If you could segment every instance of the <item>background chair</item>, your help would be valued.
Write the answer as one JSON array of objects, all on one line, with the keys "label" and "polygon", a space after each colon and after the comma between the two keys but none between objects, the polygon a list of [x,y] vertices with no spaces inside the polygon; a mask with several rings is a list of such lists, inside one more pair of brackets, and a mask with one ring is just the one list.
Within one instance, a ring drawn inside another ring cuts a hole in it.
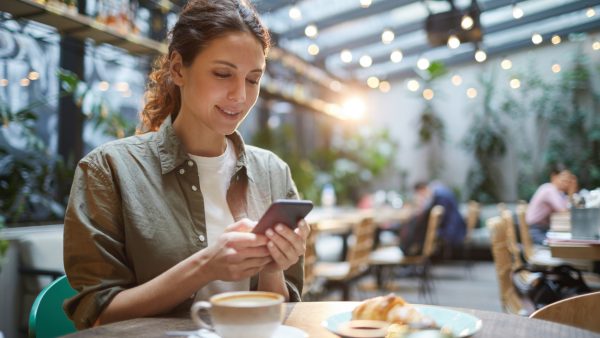
[{"label": "background chair", "polygon": [[353,283],[361,277],[368,271],[369,265],[369,254],[372,249],[375,232],[375,223],[371,217],[367,217],[353,225],[352,236],[353,244],[349,245],[345,261],[339,262],[316,262],[314,268],[314,277],[325,279],[327,288],[341,288],[342,292],[342,300],[350,300],[350,289]]},{"label": "background chair", "polygon": [[481,211],[480,204],[477,202],[472,200],[469,201],[467,206],[466,221],[466,233],[465,237],[463,241],[462,255],[465,262],[465,266],[468,270],[469,274],[471,269],[472,261],[473,233],[477,227],[479,223]]},{"label": "background chair", "polygon": [[600,292],[594,292],[565,299],[548,305],[531,314],[530,318],[538,319],[560,323],[600,333],[600,320],[597,319],[600,312]]},{"label": "background chair", "polygon": [[35,338],[56,337],[68,334],[76,331],[74,324],[67,317],[62,307],[64,300],[75,295],[76,291],[71,287],[65,275],[57,279],[42,290],[35,300],[31,309],[29,320],[29,338]]},{"label": "background chair", "polygon": [[433,287],[430,275],[431,258],[436,250],[436,246],[437,230],[442,218],[444,211],[444,207],[437,205],[431,209],[428,220],[425,238],[421,254],[412,256],[406,256],[398,246],[381,248],[376,250],[369,255],[369,262],[375,271],[378,287],[383,287],[385,282],[384,274],[393,278],[393,269],[396,267],[413,266],[417,268],[417,273],[419,277],[419,296],[426,298],[429,296],[429,302],[432,302],[431,295]]},{"label": "background chair", "polygon": [[491,248],[497,275],[501,302],[504,311],[509,313],[521,315],[527,315],[533,312],[533,304],[519,295],[514,287],[512,279],[512,271],[521,264],[519,254],[515,253],[513,239],[510,239],[511,236],[508,225],[502,217],[492,217],[485,222],[490,231],[491,241]]},{"label": "background chair", "polygon": [[306,244],[306,249],[304,257],[304,285],[302,297],[307,300],[313,297],[314,294],[318,291],[316,287],[319,287],[319,282],[315,275],[315,265],[317,261],[316,244],[316,239],[319,233],[317,227],[311,223],[311,231],[307,239]]}]

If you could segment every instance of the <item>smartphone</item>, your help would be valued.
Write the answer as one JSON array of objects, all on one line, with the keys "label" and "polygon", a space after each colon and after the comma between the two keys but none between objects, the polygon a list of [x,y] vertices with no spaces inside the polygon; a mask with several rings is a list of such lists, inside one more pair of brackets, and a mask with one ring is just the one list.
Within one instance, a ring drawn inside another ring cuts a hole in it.
[{"label": "smartphone", "polygon": [[253,233],[264,234],[267,229],[272,228],[277,224],[283,223],[293,230],[297,227],[297,223],[307,215],[313,209],[313,203],[308,200],[294,200],[280,199],[273,202],[258,222],[258,223],[252,231]]}]

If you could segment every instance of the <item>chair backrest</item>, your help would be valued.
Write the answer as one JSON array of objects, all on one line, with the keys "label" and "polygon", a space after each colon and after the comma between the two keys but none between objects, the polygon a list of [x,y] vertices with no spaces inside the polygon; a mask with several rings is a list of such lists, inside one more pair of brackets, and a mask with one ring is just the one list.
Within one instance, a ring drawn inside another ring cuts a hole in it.
[{"label": "chair backrest", "polygon": [[372,250],[376,227],[374,220],[370,217],[364,218],[353,226],[353,233],[355,241],[353,245],[349,247],[347,254],[347,260],[351,266],[348,274],[348,278],[352,278],[362,273],[369,265],[369,255]]},{"label": "chair backrest", "polygon": [[426,234],[425,240],[423,246],[422,255],[426,257],[431,257],[435,252],[435,247],[437,236],[437,230],[442,218],[444,211],[444,207],[440,205],[435,205],[431,210],[429,215]]},{"label": "chair backrest", "polygon": [[74,324],[67,317],[62,307],[64,300],[75,295],[76,291],[71,288],[66,276],[61,276],[42,290],[35,300],[32,306],[29,319],[29,337],[33,338],[54,337],[65,335],[76,331]]},{"label": "chair backrest", "polygon": [[600,291],[565,299],[548,305],[531,314],[530,318],[540,319],[568,325],[600,333],[600,320],[597,319],[600,312]]},{"label": "chair backrest", "polygon": [[511,254],[513,263],[513,269],[523,266],[525,262],[523,260],[521,252],[521,248],[518,242],[515,230],[515,226],[513,216],[513,212],[508,209],[501,212],[501,217],[503,221],[506,225],[506,231],[507,237],[506,237],[508,249]]},{"label": "chair backrest", "polygon": [[526,221],[527,204],[520,203],[517,207],[516,210],[518,220],[520,237],[523,250],[525,258],[529,259],[533,257],[534,251],[534,246],[529,231],[529,226]]},{"label": "chair backrest", "polygon": [[311,225],[311,231],[307,239],[306,244],[306,250],[304,256],[304,284],[303,293],[309,291],[315,279],[314,268],[315,264],[317,260],[316,247],[316,239],[318,232],[316,225]]},{"label": "chair backrest", "polygon": [[511,253],[508,226],[502,217],[492,217],[485,222],[490,232],[491,240],[491,249],[498,280],[500,295],[500,299],[505,312],[522,315],[531,313],[532,307],[524,303],[523,300],[516,291],[512,283],[511,277],[514,265],[513,258],[513,254]]},{"label": "chair backrest", "polygon": [[471,240],[473,231],[477,226],[480,216],[481,211],[480,210],[480,204],[477,202],[473,200],[469,201],[467,206],[466,225],[466,231],[465,242],[469,242]]}]

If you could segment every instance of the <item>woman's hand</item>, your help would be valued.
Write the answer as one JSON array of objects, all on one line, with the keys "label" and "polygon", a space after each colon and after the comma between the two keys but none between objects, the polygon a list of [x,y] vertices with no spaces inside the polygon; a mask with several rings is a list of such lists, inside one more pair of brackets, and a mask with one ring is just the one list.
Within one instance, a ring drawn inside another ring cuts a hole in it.
[{"label": "woman's hand", "polygon": [[267,248],[273,261],[264,267],[263,271],[269,273],[285,270],[297,262],[300,256],[305,253],[306,245],[306,240],[310,232],[310,227],[305,220],[300,220],[297,228],[293,230],[282,224],[278,224],[272,229],[268,229],[265,234],[268,239]]},{"label": "woman's hand", "polygon": [[265,236],[257,235],[247,231],[254,227],[255,223],[247,219],[242,219],[228,227],[215,243],[200,252],[205,263],[205,269],[211,276],[212,280],[235,281],[250,277],[256,274],[260,271],[268,264],[272,262],[271,254],[266,245],[268,240]]}]

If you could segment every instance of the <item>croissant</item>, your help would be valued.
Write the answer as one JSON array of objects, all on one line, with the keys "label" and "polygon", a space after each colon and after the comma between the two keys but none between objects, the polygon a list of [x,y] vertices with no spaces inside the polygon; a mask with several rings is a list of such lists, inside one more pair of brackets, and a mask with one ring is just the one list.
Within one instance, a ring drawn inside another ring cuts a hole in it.
[{"label": "croissant", "polygon": [[431,319],[423,315],[413,306],[400,297],[390,293],[389,295],[376,297],[366,300],[355,308],[352,313],[352,320],[380,320],[395,324],[408,325],[413,329],[435,328],[437,324]]}]

